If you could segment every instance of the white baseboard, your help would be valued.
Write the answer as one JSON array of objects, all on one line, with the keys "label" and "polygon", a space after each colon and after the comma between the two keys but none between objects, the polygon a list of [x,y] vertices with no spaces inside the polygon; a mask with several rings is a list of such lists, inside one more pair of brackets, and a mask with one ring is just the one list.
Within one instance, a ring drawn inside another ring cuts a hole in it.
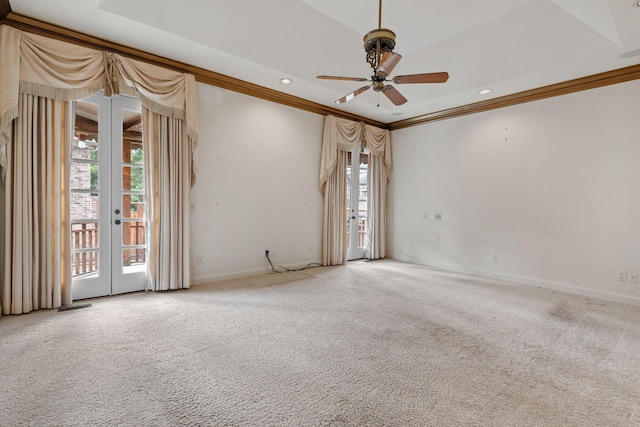
[{"label": "white baseboard", "polygon": [[[533,286],[609,301],[627,304],[636,306],[640,306],[640,298],[633,296],[589,289],[569,284],[542,280],[534,278],[491,271],[470,267],[462,267],[458,265],[438,262],[421,263],[413,262],[413,263],[457,273],[474,275],[491,279],[501,280],[520,284]],[[270,267],[260,268],[198,276],[192,278],[192,285],[199,285],[273,273]],[[319,261],[310,261],[308,262],[292,265],[285,266],[291,269],[297,269]],[[412,261],[398,260],[404,262],[410,262]]]},{"label": "white baseboard", "polygon": [[[273,274],[271,267],[265,267],[263,268],[250,269],[232,272],[228,272],[206,275],[192,277],[191,284],[195,286],[200,285],[230,280],[267,274]],[[301,263],[284,265],[286,267],[293,270],[302,268],[313,263],[322,263],[319,261],[310,261]]]},{"label": "white baseboard", "polygon": [[223,273],[217,274],[192,277],[191,282],[192,285],[200,285],[229,280],[261,275],[271,273],[271,268],[264,268],[262,269],[242,270],[242,271]]},{"label": "white baseboard", "polygon": [[604,300],[632,305],[636,306],[640,306],[640,298],[633,296],[589,289],[570,284],[556,282],[546,281],[534,278],[489,271],[471,267],[463,267],[453,264],[435,262],[431,262],[423,265],[452,272],[475,275],[491,279],[502,280],[525,285],[529,285],[558,291],[573,294]]}]

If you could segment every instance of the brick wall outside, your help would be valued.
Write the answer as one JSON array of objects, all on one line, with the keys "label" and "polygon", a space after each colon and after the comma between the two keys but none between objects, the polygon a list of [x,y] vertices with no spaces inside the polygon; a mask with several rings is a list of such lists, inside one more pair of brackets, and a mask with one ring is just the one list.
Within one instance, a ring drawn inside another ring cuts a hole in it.
[{"label": "brick wall outside", "polygon": [[[70,206],[71,218],[76,219],[98,218],[98,200],[97,193],[72,193]],[[70,170],[70,189],[91,189],[91,164],[74,162],[72,160]],[[73,159],[90,159],[90,150],[73,149]]]}]

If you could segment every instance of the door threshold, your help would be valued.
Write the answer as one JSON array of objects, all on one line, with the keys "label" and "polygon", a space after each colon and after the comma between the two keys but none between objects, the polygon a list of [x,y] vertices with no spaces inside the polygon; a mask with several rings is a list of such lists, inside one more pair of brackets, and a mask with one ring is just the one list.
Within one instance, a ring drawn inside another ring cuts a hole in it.
[{"label": "door threshold", "polygon": [[86,304],[68,305],[62,306],[58,308],[58,312],[68,311],[73,310],[91,307],[91,303],[84,303]]}]

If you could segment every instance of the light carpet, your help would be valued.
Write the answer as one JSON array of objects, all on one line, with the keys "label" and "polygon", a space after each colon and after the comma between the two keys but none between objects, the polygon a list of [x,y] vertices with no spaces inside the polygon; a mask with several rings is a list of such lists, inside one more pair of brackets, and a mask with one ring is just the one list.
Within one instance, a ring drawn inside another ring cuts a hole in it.
[{"label": "light carpet", "polygon": [[195,287],[189,290],[164,293],[141,293],[91,300],[91,308],[59,312],[53,310],[0,318],[0,426],[91,426],[110,425],[143,426],[568,426],[640,426],[640,308],[547,290],[429,269],[424,267],[387,260],[255,277]]}]

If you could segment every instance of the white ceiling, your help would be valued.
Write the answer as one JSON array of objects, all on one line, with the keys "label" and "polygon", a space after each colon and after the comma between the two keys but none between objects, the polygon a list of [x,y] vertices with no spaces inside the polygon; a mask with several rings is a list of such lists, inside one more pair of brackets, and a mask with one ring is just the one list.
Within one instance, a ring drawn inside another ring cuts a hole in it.
[{"label": "white ceiling", "polygon": [[[362,46],[363,35],[378,26],[378,0],[372,0],[120,0],[9,0],[13,12],[207,69],[385,123],[391,122],[640,63],[640,56],[621,58],[622,54],[640,48],[640,9],[628,0],[383,0],[382,25],[397,34],[395,51],[404,56],[392,75],[447,71],[451,78],[444,84],[395,85],[409,101],[397,108],[384,97],[372,91],[368,91],[345,104],[337,105],[333,101],[362,86],[359,82],[317,80],[314,76],[322,74],[361,77],[371,77]],[[295,82],[287,87],[278,83],[281,77],[289,77]],[[483,88],[493,88],[492,94],[483,96],[478,93]]]}]

